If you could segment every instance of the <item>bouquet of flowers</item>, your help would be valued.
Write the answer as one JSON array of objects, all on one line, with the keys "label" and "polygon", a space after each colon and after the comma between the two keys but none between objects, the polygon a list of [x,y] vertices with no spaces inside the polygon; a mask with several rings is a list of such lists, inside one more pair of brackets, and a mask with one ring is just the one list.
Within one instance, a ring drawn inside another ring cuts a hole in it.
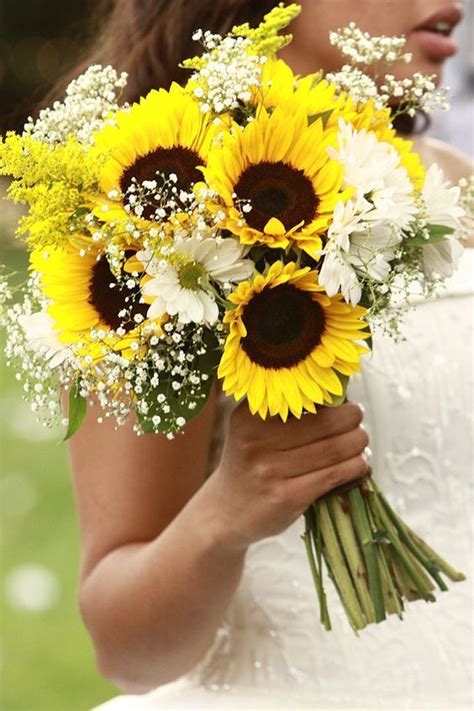
[{"label": "bouquet of flowers", "polygon": [[[154,90],[131,106],[118,102],[127,76],[95,64],[69,86],[65,99],[42,111],[36,121],[29,119],[22,134],[10,133],[0,142],[0,173],[12,177],[8,197],[30,207],[18,224],[18,235],[27,239],[31,270],[20,300],[8,306],[9,288],[4,278],[1,291],[9,362],[15,363],[27,397],[46,425],[61,420],[60,391],[70,391],[66,438],[77,432],[90,401],[100,404],[100,421],[112,417],[120,427],[134,411],[137,433],[162,433],[172,439],[204,405],[216,375],[228,396],[247,399],[251,412],[261,418],[297,416],[344,402],[348,380],[361,368],[361,356],[372,348],[371,332],[377,324],[396,337],[403,298],[415,283],[427,295],[452,272],[460,252],[465,212],[459,186],[448,187],[438,166],[426,171],[410,142],[396,135],[392,124],[395,114],[443,106],[447,99],[429,76],[397,81],[391,74],[377,82],[359,68],[377,62],[409,61],[402,37],[370,37],[353,25],[331,34],[331,40],[349,60],[339,73],[298,76],[276,54],[292,37],[280,33],[301,10],[296,4],[275,7],[258,27],[237,26],[225,37],[198,30],[193,38],[204,46],[200,55],[183,62],[190,71],[187,85]],[[442,574],[455,581],[463,579],[399,518],[371,478],[350,490],[333,492],[306,510],[304,541],[320,604],[322,624],[330,629],[324,582],[325,568],[336,588],[355,631],[394,612],[401,617],[407,599],[434,600],[434,583],[446,590]]]}]

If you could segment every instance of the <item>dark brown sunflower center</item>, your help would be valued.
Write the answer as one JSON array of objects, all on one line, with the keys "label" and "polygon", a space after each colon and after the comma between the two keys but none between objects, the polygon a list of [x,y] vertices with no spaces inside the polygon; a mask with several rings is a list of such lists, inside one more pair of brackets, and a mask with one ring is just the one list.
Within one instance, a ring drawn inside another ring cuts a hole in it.
[{"label": "dark brown sunflower center", "polygon": [[319,303],[313,301],[310,293],[304,292],[289,283],[272,288],[266,288],[260,293],[254,295],[244,311],[242,319],[248,333],[241,341],[242,347],[252,361],[263,367],[276,369],[292,367],[305,359],[319,343],[324,330],[325,319],[323,310]]},{"label": "dark brown sunflower center", "polygon": [[309,223],[315,216],[319,203],[318,197],[315,193],[311,180],[300,170],[280,161],[274,163],[265,161],[248,167],[241,175],[234,189],[239,200],[249,201],[252,208],[249,212],[245,213],[245,218],[249,226],[262,231],[271,217],[279,219],[287,230],[302,222]]},{"label": "dark brown sunflower center", "polygon": [[[140,288],[138,284],[131,286],[127,284],[128,280],[118,282],[111,270],[107,258],[104,254],[96,263],[93,268],[89,286],[90,292],[88,301],[94,308],[104,323],[116,331],[120,326],[128,332],[137,325],[133,318],[138,314],[145,317],[149,305],[140,302]],[[133,250],[126,250],[125,259],[129,258],[134,254]]]},{"label": "dark brown sunflower center", "polygon": [[[159,148],[139,158],[123,172],[120,182],[121,190],[126,197],[126,201],[130,204],[130,197],[131,193],[137,194],[144,191],[136,190],[135,186],[142,186],[144,181],[156,181],[157,187],[153,190],[146,190],[145,196],[141,198],[143,209],[142,215],[145,219],[154,220],[162,220],[156,212],[160,208],[164,209],[166,214],[170,214],[170,208],[166,204],[168,198],[172,198],[179,204],[179,195],[181,191],[190,192],[192,185],[203,178],[202,174],[196,167],[204,163],[198,153],[188,148],[180,146],[175,146],[169,149]],[[176,183],[170,182],[170,188],[176,187],[175,194],[166,189],[164,199],[158,192],[174,173],[177,179]],[[133,206],[136,210],[136,202]]]}]

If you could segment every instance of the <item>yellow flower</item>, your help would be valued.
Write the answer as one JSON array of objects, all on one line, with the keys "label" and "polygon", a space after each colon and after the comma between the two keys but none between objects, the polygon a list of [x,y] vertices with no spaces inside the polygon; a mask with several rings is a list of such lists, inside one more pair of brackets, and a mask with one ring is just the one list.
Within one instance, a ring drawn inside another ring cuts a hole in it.
[{"label": "yellow flower", "polygon": [[336,126],[340,117],[349,122],[357,114],[357,109],[351,101],[346,98],[344,94],[336,96],[336,86],[321,78],[320,74],[313,74],[302,77],[296,76],[285,61],[280,59],[270,59],[263,65],[261,86],[253,90],[253,104],[261,104],[268,109],[281,105],[287,113],[303,111],[311,118],[322,116],[326,127]]},{"label": "yellow flower", "polygon": [[299,418],[303,411],[316,412],[315,404],[332,404],[333,396],[342,396],[343,388],[339,374],[350,376],[360,369],[360,355],[368,350],[357,342],[369,337],[365,319],[366,309],[359,306],[352,307],[343,301],[341,294],[329,297],[318,283],[317,274],[308,267],[300,268],[293,262],[285,265],[277,260],[264,275],[258,275],[251,281],[242,282],[229,298],[236,306],[225,314],[224,321],[230,327],[217,375],[223,379],[223,390],[237,400],[246,394],[251,412],[262,417],[278,415],[285,421],[289,412]]},{"label": "yellow flower", "polygon": [[[111,270],[107,257],[100,246],[87,238],[76,235],[69,245],[34,250],[30,257],[30,267],[39,273],[42,291],[49,300],[48,312],[53,319],[60,342],[74,346],[80,355],[91,357],[94,361],[100,359],[110,350],[120,351],[125,357],[131,358],[141,353],[141,335],[148,305],[140,302],[140,286],[127,284],[126,279],[118,281]],[[104,332],[100,340],[91,336],[91,330]],[[160,325],[157,321],[151,324],[156,333],[160,331]],[[126,249],[124,257],[131,257],[135,250]],[[135,318],[139,314],[142,318],[138,326]]]},{"label": "yellow flower", "polygon": [[263,108],[252,122],[232,135],[224,136],[222,148],[210,152],[207,168],[203,170],[207,181],[220,197],[224,205],[223,226],[239,237],[241,242],[248,245],[261,242],[272,248],[286,248],[292,241],[316,259],[322,247],[321,235],[326,231],[331,221],[335,205],[350,194],[341,192],[343,171],[339,164],[328,157],[327,146],[338,144],[336,130],[326,130],[321,119],[309,122],[304,111],[287,114],[282,107],[277,107],[271,115]]},{"label": "yellow flower", "polygon": [[[216,128],[212,126],[208,115],[202,113],[197,102],[178,85],[173,83],[169,91],[153,90],[129,110],[119,112],[116,117],[117,126],[107,125],[95,135],[95,146],[109,156],[100,174],[100,187],[109,199],[101,201],[95,211],[96,216],[107,221],[127,219],[132,202],[130,189],[147,181],[157,181],[159,190],[163,183],[163,177],[167,179],[174,174],[177,179],[169,185],[176,188],[176,197],[180,191],[190,192],[193,184],[202,181],[202,174],[198,167],[205,164]],[[141,213],[135,213],[144,220],[161,222],[169,216],[169,210],[154,197],[150,197]],[[164,218],[155,211],[164,208]]]},{"label": "yellow flower", "polygon": [[375,132],[379,140],[390,143],[400,155],[401,163],[406,169],[414,185],[419,190],[423,184],[426,172],[418,154],[412,150],[412,142],[398,136],[391,126],[392,116],[389,108],[376,108],[372,100],[364,104],[358,104],[344,93],[337,95],[337,86],[324,79],[319,79],[317,75],[308,75],[301,78],[294,74],[290,67],[281,59],[270,59],[263,65],[261,87],[253,91],[253,104],[261,104],[268,109],[281,105],[287,113],[305,111],[308,117],[323,116],[326,129],[338,125],[339,118],[351,124],[358,130],[364,129]]}]

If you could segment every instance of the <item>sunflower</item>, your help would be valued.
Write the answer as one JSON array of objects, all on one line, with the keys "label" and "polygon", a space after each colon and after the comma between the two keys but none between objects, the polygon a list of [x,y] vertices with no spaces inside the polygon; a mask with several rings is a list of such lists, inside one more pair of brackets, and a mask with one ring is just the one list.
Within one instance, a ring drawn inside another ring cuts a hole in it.
[{"label": "sunflower", "polygon": [[[100,201],[95,211],[97,217],[110,221],[127,219],[130,212],[143,220],[163,222],[169,215],[169,209],[156,194],[167,179],[170,188],[177,188],[173,195],[178,196],[181,191],[190,192],[194,183],[202,180],[202,174],[198,167],[205,164],[216,128],[211,124],[209,115],[202,113],[198,103],[174,83],[169,90],[152,90],[128,111],[120,111],[115,117],[116,125],[107,125],[95,134],[95,147],[107,156],[100,175],[100,187],[109,199]],[[136,203],[136,186],[142,186],[145,181],[156,182],[156,189],[149,188],[144,204]]]},{"label": "sunflower", "polygon": [[281,105],[288,114],[303,109],[309,117],[322,116],[327,128],[337,126],[341,117],[346,123],[350,123],[358,130],[364,129],[375,132],[379,140],[390,143],[400,155],[401,163],[406,169],[415,187],[419,190],[423,184],[426,172],[418,154],[412,150],[412,142],[398,136],[392,126],[392,116],[390,108],[377,108],[372,99],[364,103],[357,103],[343,92],[339,93],[336,85],[315,75],[308,75],[301,78],[294,74],[290,67],[281,59],[270,59],[263,65],[261,88],[253,91],[253,103],[260,103],[268,109]]},{"label": "sunflower", "polygon": [[293,262],[285,264],[278,260],[263,274],[259,274],[251,281],[242,282],[228,298],[236,306],[225,314],[224,321],[230,327],[217,375],[223,379],[223,390],[237,400],[246,394],[251,412],[262,417],[278,415],[286,422],[289,412],[299,418],[303,411],[316,412],[315,404],[331,404],[334,396],[343,395],[343,386],[339,375],[351,376],[360,369],[360,356],[369,349],[356,342],[369,337],[365,320],[366,308],[344,304],[341,293],[330,298],[318,283],[317,273],[308,267],[300,268]]},{"label": "sunflower", "polygon": [[209,155],[208,166],[202,170],[209,185],[220,197],[224,205],[223,226],[239,237],[241,242],[248,245],[261,242],[272,248],[285,248],[293,241],[310,255],[318,259],[322,244],[321,235],[328,229],[336,203],[350,195],[341,191],[343,173],[338,162],[330,159],[327,150],[328,146],[337,144],[337,132],[333,129],[325,129],[321,119],[310,122],[303,110],[289,115],[280,106],[270,114],[263,107],[252,122],[233,136],[229,134],[224,137],[222,147]]},{"label": "sunflower", "polygon": [[269,110],[281,104],[287,113],[304,110],[308,117],[322,116],[327,127],[337,126],[339,118],[343,118],[348,122],[356,117],[358,110],[357,106],[343,94],[337,95],[337,86],[321,78],[321,74],[312,74],[300,77],[294,73],[284,60],[271,58],[263,65],[261,87],[253,91],[253,104],[261,104]]},{"label": "sunflower", "polygon": [[[82,236],[66,246],[43,248],[32,252],[29,265],[40,275],[41,289],[50,302],[47,311],[52,318],[60,343],[75,345],[80,355],[92,357],[94,361],[100,359],[111,349],[122,352],[124,356],[129,358],[140,352],[141,331],[148,307],[147,303],[142,303],[139,285],[132,285],[129,280],[117,279],[110,267],[108,259],[99,245]],[[90,334],[92,330],[104,333],[100,342]],[[151,328],[159,332],[159,321],[151,322]],[[128,258],[136,251],[127,249],[123,257]]]}]

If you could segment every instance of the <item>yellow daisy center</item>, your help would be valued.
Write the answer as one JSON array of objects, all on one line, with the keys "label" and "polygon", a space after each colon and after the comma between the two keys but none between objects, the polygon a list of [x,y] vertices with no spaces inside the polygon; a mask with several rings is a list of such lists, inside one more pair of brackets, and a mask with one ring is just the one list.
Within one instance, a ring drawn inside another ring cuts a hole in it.
[{"label": "yellow daisy center", "polygon": [[[170,148],[159,148],[145,155],[139,157],[129,166],[125,169],[120,179],[120,188],[125,196],[133,184],[141,185],[145,181],[158,180],[158,189],[160,181],[169,179],[170,175],[175,174],[178,180],[173,184],[177,189],[174,198],[179,204],[179,195],[180,191],[190,192],[192,185],[202,179],[202,174],[196,167],[203,164],[203,160],[197,152],[189,148],[177,145]],[[142,215],[145,219],[152,220],[157,219],[156,210],[161,207],[167,212],[166,205],[161,204],[158,199],[152,195],[148,197]]]},{"label": "yellow daisy center", "polygon": [[[90,292],[88,301],[94,308],[100,317],[103,323],[116,331],[121,326],[127,333],[137,325],[133,317],[139,314],[145,318],[148,307],[146,303],[140,303],[140,287],[138,283],[132,286],[129,281],[119,282],[111,270],[107,257],[103,254],[93,267],[89,287]],[[131,257],[136,253],[132,250],[126,250],[125,260]],[[127,312],[125,317],[123,311]]]},{"label": "yellow daisy center", "polygon": [[178,275],[180,285],[185,289],[194,290],[199,290],[202,277],[205,275],[205,270],[199,263],[191,262],[183,265],[180,269]]},{"label": "yellow daisy center", "polygon": [[249,201],[252,208],[245,216],[247,224],[256,229],[263,231],[270,218],[277,218],[284,226],[288,230],[302,223],[307,224],[314,219],[319,203],[319,199],[314,190],[312,182],[302,171],[282,161],[274,162],[264,161],[257,164],[251,165],[242,173],[234,189],[239,200]]},{"label": "yellow daisy center", "polygon": [[285,284],[272,288],[268,288],[254,295],[243,311],[242,320],[248,333],[241,341],[242,348],[253,362],[265,368],[288,368],[296,365],[307,357],[320,342],[325,326],[324,310],[319,303],[313,300],[310,293],[301,290],[291,284]]}]

